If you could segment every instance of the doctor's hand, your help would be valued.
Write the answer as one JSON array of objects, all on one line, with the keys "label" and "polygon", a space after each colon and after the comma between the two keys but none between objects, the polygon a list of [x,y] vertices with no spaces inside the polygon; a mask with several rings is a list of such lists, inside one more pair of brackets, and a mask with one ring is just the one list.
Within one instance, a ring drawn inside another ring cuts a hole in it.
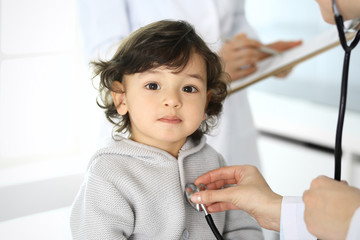
[{"label": "doctor's hand", "polygon": [[256,63],[259,58],[259,51],[257,50],[262,44],[255,40],[250,39],[244,34],[239,34],[231,39],[227,39],[221,49],[219,53],[223,60],[225,64],[225,70],[230,76],[232,80],[236,80],[244,77],[256,71]]},{"label": "doctor's hand", "polygon": [[[273,49],[278,51],[279,52],[283,52],[290,49],[300,45],[302,44],[302,41],[300,40],[296,41],[278,41],[265,45],[266,46]],[[275,77],[280,78],[284,78],[288,76],[291,71],[292,71],[293,67],[290,67],[274,75]],[[261,60],[265,58],[271,56],[265,53],[262,53],[259,59]]]},{"label": "doctor's hand", "polygon": [[[232,80],[237,80],[255,72],[257,69],[256,63],[261,60],[270,56],[269,54],[261,52],[259,48],[264,45],[258,41],[248,38],[244,33],[237,35],[231,39],[226,40],[219,53],[223,60],[225,64],[225,70],[230,76]],[[273,43],[265,45],[268,47],[281,52],[285,51],[301,44],[303,41],[278,41]],[[278,74],[277,77],[285,77],[291,70],[291,68]]]},{"label": "doctor's hand", "polygon": [[[241,166],[229,166],[213,170],[197,178],[194,182],[195,185],[204,184],[207,186],[208,190],[195,193],[190,200],[195,203],[203,203],[207,205],[207,210],[210,212],[218,212],[233,209],[240,209],[245,211],[255,218],[262,227],[271,230],[280,231],[280,217],[282,197],[272,191],[259,171],[256,167],[248,165]],[[230,187],[222,188],[233,183],[234,185]]]},{"label": "doctor's hand", "polygon": [[[271,48],[279,52],[283,52],[290,49],[300,45],[302,44],[302,41],[300,40],[296,40],[298,41],[277,41],[269,44],[263,45],[269,48]],[[260,61],[261,60],[265,58],[270,56],[270,55],[265,53],[261,53],[259,56]]]},{"label": "doctor's hand", "polygon": [[337,181],[321,175],[312,181],[310,189],[304,192],[303,196],[303,200],[305,204],[305,209],[304,218],[308,231],[320,239],[345,239],[347,234],[352,217],[356,209],[360,207],[360,190],[356,188],[347,185],[346,183]]}]

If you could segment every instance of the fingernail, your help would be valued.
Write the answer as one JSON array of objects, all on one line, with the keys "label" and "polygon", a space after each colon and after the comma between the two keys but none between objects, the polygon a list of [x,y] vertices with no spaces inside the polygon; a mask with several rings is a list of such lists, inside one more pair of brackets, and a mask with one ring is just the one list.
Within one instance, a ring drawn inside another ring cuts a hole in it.
[{"label": "fingernail", "polygon": [[196,193],[191,196],[191,201],[194,203],[200,203],[201,202],[201,198],[200,194]]}]

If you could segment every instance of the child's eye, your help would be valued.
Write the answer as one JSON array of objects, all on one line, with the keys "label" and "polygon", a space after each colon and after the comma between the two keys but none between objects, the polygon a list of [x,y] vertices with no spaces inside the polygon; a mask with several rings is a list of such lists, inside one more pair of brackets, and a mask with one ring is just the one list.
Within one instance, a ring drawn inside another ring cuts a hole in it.
[{"label": "child's eye", "polygon": [[159,90],[160,89],[160,85],[156,83],[149,83],[145,85],[145,87],[151,90]]},{"label": "child's eye", "polygon": [[183,91],[186,92],[191,93],[198,92],[198,89],[192,86],[185,86],[184,88],[183,86]]}]

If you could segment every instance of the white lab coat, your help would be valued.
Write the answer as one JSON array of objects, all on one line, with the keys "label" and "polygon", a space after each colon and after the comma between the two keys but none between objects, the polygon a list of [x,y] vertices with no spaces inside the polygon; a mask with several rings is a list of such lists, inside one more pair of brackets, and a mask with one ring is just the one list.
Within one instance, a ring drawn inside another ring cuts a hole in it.
[{"label": "white lab coat", "polygon": [[[163,19],[185,20],[191,23],[199,34],[211,48],[215,51],[221,47],[223,39],[231,37],[241,32],[245,32],[249,37],[256,38],[255,33],[246,20],[244,13],[244,0],[129,0],[79,0],[79,12],[83,45],[87,60],[99,55],[106,58],[111,57],[116,47],[108,52],[109,48],[133,31],[149,23]],[[225,102],[224,109],[219,127],[212,132],[213,137],[208,137],[209,144],[222,154],[229,165],[250,164],[260,167],[259,159],[256,142],[256,133],[247,96],[246,91],[241,91],[231,95]],[[108,130],[105,135],[110,135]]]},{"label": "white lab coat", "polygon": [[[316,238],[308,232],[304,220],[304,211],[305,207],[301,197],[288,197],[284,196],[282,202],[281,211],[280,240],[316,240]],[[355,212],[352,218],[347,235],[346,240],[360,240],[360,207]]]}]

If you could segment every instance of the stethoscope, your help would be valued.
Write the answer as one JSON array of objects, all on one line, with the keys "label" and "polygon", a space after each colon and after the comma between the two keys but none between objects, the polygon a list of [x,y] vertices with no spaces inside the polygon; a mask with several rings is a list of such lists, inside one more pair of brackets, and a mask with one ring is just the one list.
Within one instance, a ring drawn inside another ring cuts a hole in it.
[{"label": "stethoscope", "polygon": [[191,197],[194,193],[205,190],[207,189],[205,185],[204,184],[200,184],[199,187],[192,183],[189,183],[185,185],[185,189],[184,194],[185,192],[185,198],[190,205],[195,209],[198,211],[203,211],[205,215],[206,220],[213,233],[217,240],[223,240],[223,238],[219,232],[213,220],[211,215],[208,212],[204,204],[196,204],[191,201]]},{"label": "stethoscope", "polygon": [[[335,148],[334,154],[335,158],[335,170],[334,179],[340,181],[341,179],[341,158],[342,152],[341,148],[342,138],[342,133],[344,121],[346,105],[347,93],[348,77],[350,58],[351,51],[355,48],[358,43],[360,39],[360,19],[353,20],[350,26],[346,30],[344,26],[343,18],[339,11],[335,0],[332,0],[332,6],[334,14],[336,25],[338,32],[341,45],[345,52],[342,77],[341,88],[340,102],[339,107],[337,127],[336,131]],[[350,30],[357,30],[356,35],[352,42],[348,46],[345,34]]]}]

